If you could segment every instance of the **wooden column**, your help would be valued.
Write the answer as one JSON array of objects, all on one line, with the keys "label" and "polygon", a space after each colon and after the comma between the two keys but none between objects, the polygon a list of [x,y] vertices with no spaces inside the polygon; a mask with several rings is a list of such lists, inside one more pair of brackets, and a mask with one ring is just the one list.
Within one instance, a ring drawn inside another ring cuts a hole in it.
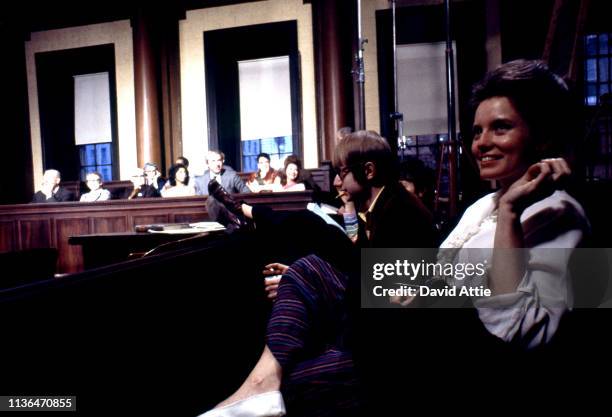
[{"label": "wooden column", "polygon": [[175,6],[167,8],[168,12],[160,16],[161,21],[159,25],[162,33],[160,44],[161,78],[161,99],[164,153],[166,167],[171,166],[178,156],[183,155],[183,150],[181,120],[180,65],[179,40],[179,20],[184,18],[184,11]]},{"label": "wooden column", "polygon": [[328,160],[332,159],[337,129],[346,126],[353,126],[352,93],[350,86],[352,78],[351,69],[352,44],[351,40],[353,7],[352,2],[337,0],[312,0],[313,19],[315,30],[315,41],[318,102],[320,160]]},{"label": "wooden column", "polygon": [[154,20],[151,13],[146,9],[139,7],[132,22],[133,30],[134,69],[137,146],[137,154],[138,164],[141,168],[146,162],[155,162],[159,164],[162,162],[161,153],[161,148],[159,107],[157,87],[158,83],[156,63],[153,44],[154,40],[153,24]]}]

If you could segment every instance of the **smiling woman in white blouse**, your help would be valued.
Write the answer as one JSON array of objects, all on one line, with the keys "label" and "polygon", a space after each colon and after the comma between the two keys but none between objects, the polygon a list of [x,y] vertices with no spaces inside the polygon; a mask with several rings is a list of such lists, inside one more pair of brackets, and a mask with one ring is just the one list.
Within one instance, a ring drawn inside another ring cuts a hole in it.
[{"label": "smiling woman in white blouse", "polygon": [[489,267],[481,283],[490,290],[491,296],[474,299],[481,320],[488,331],[506,341],[519,340],[528,347],[549,341],[557,329],[561,317],[572,305],[572,290],[567,263],[572,250],[561,250],[578,246],[590,228],[581,205],[562,188],[571,172],[568,162],[563,158],[574,133],[571,124],[575,117],[571,98],[566,84],[539,61],[518,60],[503,65],[474,87],[472,102],[475,108],[472,153],[477,161],[482,179],[497,181],[501,189],[483,197],[467,209],[457,226],[442,244],[441,256],[453,258],[455,262],[484,263]]}]

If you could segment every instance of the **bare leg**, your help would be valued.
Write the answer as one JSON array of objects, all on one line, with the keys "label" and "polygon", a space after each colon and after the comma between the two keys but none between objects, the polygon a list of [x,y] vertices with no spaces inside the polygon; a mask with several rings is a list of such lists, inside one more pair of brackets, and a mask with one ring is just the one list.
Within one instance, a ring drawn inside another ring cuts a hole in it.
[{"label": "bare leg", "polygon": [[247,398],[251,396],[267,392],[280,390],[282,371],[281,366],[275,358],[267,345],[266,345],[259,360],[249,375],[238,390],[225,400],[218,404],[215,409]]}]

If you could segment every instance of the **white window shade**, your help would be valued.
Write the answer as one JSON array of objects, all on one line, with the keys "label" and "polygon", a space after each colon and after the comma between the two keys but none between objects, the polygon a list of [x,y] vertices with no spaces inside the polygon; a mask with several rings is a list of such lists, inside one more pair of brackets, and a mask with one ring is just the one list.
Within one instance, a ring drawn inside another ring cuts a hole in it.
[{"label": "white window shade", "polygon": [[109,76],[108,72],[103,73],[87,74],[74,76],[75,112],[75,139],[76,145],[110,142],[112,139],[110,97]]},{"label": "white window shade", "polygon": [[[398,111],[404,114],[404,135],[409,136],[435,134],[447,132],[448,128],[447,100],[445,42],[434,43],[402,45],[398,45],[397,52],[398,92]],[[457,111],[457,94],[455,94],[455,108]]]},{"label": "white window shade", "polygon": [[292,132],[290,82],[289,61],[289,56],[243,61],[238,62],[239,80],[241,140],[248,140],[286,136],[290,136]]}]

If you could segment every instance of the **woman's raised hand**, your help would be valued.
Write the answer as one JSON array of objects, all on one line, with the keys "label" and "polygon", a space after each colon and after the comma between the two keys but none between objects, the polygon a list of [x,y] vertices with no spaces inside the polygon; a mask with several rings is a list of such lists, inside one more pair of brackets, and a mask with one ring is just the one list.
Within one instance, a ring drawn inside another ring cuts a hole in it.
[{"label": "woman's raised hand", "polygon": [[555,191],[564,188],[567,179],[572,172],[567,162],[562,158],[552,158],[550,159],[544,159],[530,166],[522,177],[515,181],[501,197],[499,201],[500,212],[504,209],[508,209],[516,214],[520,215],[527,207],[540,200],[547,197]]}]

